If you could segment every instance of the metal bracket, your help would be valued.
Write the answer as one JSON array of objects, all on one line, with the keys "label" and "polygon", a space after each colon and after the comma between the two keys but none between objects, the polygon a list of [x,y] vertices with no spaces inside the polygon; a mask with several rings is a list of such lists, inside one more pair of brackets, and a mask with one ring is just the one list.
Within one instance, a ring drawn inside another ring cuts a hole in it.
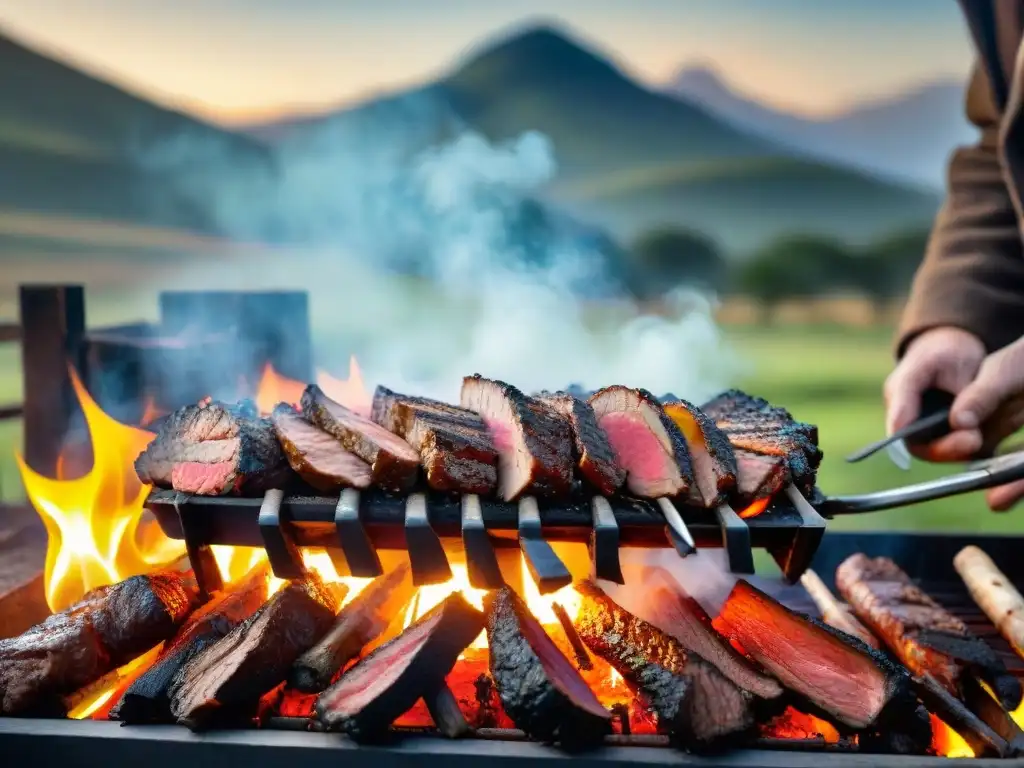
[{"label": "metal bracket", "polygon": [[461,528],[470,585],[479,589],[498,589],[505,584],[497,558],[483,519],[479,496],[471,494],[462,496],[461,501]]},{"label": "metal bracket", "polygon": [[620,584],[625,583],[621,568],[619,556],[619,528],[611,506],[607,499],[602,496],[595,496],[592,500],[593,527],[589,544],[589,548],[594,577]]},{"label": "metal bracket", "polygon": [[427,511],[426,495],[420,493],[409,495],[406,503],[404,524],[406,543],[412,571],[413,584],[417,586],[446,582],[452,578],[452,571],[440,540],[430,524]]},{"label": "metal bracket", "polygon": [[303,579],[308,575],[298,549],[292,540],[291,533],[287,529],[287,523],[282,519],[281,508],[284,497],[284,491],[279,489],[270,489],[265,493],[259,514],[259,528],[273,573],[278,578],[289,580]]},{"label": "metal bracket", "polygon": [[341,548],[350,575],[361,578],[374,578],[385,573],[378,554],[373,546],[360,518],[360,496],[358,490],[349,488],[342,491],[335,511],[334,522]]},{"label": "metal bracket", "polygon": [[544,537],[537,502],[533,497],[525,497],[518,502],[518,524],[519,544],[532,577],[542,595],[556,591],[572,582],[571,574]]},{"label": "metal bracket", "polygon": [[779,566],[786,580],[790,583],[796,583],[809,566],[820,544],[826,528],[826,521],[815,509],[795,486],[791,484],[785,487],[784,493],[801,518],[801,523],[788,548],[775,547],[768,549]]},{"label": "metal bracket", "polygon": [[[211,549],[205,542],[205,514],[192,514],[188,507],[189,495],[179,493],[174,496],[173,505],[178,516],[188,557],[203,601],[209,600],[212,593],[222,590],[224,586],[222,576]],[[206,512],[199,509],[200,513]]]},{"label": "metal bracket", "polygon": [[722,542],[728,556],[730,571],[737,574],[755,574],[753,558],[750,529],[746,522],[727,504],[722,504],[715,510],[722,532]]}]

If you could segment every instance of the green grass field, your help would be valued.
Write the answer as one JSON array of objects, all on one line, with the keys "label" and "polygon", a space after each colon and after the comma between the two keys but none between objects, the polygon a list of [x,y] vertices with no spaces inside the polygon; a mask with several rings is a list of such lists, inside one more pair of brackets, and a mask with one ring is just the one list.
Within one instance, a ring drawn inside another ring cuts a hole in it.
[{"label": "green grass field", "polygon": [[[934,477],[953,468],[917,465],[909,472],[898,470],[882,454],[857,465],[847,465],[842,458],[854,449],[882,435],[883,415],[880,386],[890,367],[890,332],[886,329],[854,329],[842,327],[781,327],[773,328],[730,328],[727,336],[751,366],[739,385],[791,409],[798,418],[819,424],[825,457],[820,474],[820,486],[829,494],[865,492]],[[988,511],[980,494],[904,509],[836,520],[831,524],[836,528],[926,529],[991,532],[1020,529],[1022,519],[1016,514],[994,514]],[[20,424],[0,424],[0,478],[5,499],[18,498],[23,494],[12,454],[20,443]],[[21,399],[17,347],[0,348],[0,403]]]}]

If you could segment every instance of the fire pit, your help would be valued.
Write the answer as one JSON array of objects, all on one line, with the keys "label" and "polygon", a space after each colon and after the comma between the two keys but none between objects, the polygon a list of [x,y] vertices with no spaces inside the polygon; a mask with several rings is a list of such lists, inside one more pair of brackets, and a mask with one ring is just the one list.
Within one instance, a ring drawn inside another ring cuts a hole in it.
[{"label": "fire pit", "polygon": [[[863,497],[829,498],[792,465],[790,481],[738,510],[723,499],[704,505],[574,489],[559,498],[525,496],[513,502],[434,488],[313,490],[302,475],[250,496],[211,496],[133,484],[123,471],[153,436],[105,419],[76,381],[97,454],[90,487],[95,496],[120,499],[106,519],[53,520],[47,598],[57,612],[90,587],[143,573],[93,596],[73,614],[54,615],[54,625],[0,645],[0,698],[19,719],[0,719],[0,742],[10,753],[44,763],[87,764],[101,749],[105,760],[153,762],[251,760],[255,765],[382,760],[401,765],[431,760],[568,760],[581,748],[598,763],[665,762],[735,765],[920,764],[948,756],[1016,755],[1024,745],[1016,720],[966,671],[964,702],[923,675],[801,616],[820,616],[821,596],[796,583],[809,566],[830,580],[838,565],[853,553],[889,557],[988,649],[980,665],[1020,677],[1024,664],[972,603],[951,564],[964,544],[979,543],[1012,583],[1024,580],[1016,554],[1024,540],[825,533],[826,516],[910,503],[992,484],[1020,472],[1020,459],[1001,459],[945,481]],[[58,624],[98,645],[99,657],[79,657],[88,670],[39,697],[29,674],[51,675],[62,660]],[[41,512],[60,517],[72,482],[29,477],[28,489]],[[751,577],[756,548],[771,552],[783,578]],[[758,644],[763,622],[772,622],[790,653]],[[813,654],[824,652],[836,670],[814,679]],[[94,540],[90,553],[70,539],[82,527]],[[828,680],[864,694],[844,698],[830,694]],[[21,690],[12,669],[24,669],[29,698]],[[51,704],[68,711],[70,719],[48,717]],[[812,661],[801,662],[801,637],[812,650]],[[808,684],[792,675],[802,662],[810,675]],[[181,463],[189,483],[195,453]],[[3,668],[10,659],[29,659],[27,666]]]}]

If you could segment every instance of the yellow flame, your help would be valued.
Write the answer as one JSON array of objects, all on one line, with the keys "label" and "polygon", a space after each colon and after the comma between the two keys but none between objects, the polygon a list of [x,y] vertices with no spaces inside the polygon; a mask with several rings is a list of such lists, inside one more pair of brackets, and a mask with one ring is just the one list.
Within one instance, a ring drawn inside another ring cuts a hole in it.
[{"label": "yellow flame", "polygon": [[158,531],[144,530],[145,546],[140,545],[139,528],[150,487],[139,483],[133,468],[135,459],[155,436],[150,432],[122,424],[104,413],[86,391],[75,371],[70,370],[71,382],[84,414],[93,451],[93,466],[84,476],[70,480],[48,478],[33,471],[20,455],[16,457],[28,498],[42,519],[48,534],[48,540],[44,579],[46,600],[51,610],[57,612],[75,603],[88,591],[145,572],[180,557],[184,552],[183,544],[168,538]]}]

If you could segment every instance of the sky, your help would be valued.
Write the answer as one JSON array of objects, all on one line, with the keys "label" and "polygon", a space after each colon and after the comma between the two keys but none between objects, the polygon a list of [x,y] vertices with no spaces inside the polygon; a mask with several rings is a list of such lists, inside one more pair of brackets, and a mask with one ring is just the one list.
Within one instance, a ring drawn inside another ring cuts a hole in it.
[{"label": "sky", "polygon": [[928,81],[965,77],[973,53],[959,8],[953,0],[3,0],[0,27],[18,39],[158,101],[226,124],[256,121],[292,112],[325,109],[416,84],[440,75],[490,37],[538,21],[563,23],[638,79],[651,85],[665,83],[683,66],[712,65],[737,91],[791,111],[817,116],[832,114],[862,101],[886,97]]}]

